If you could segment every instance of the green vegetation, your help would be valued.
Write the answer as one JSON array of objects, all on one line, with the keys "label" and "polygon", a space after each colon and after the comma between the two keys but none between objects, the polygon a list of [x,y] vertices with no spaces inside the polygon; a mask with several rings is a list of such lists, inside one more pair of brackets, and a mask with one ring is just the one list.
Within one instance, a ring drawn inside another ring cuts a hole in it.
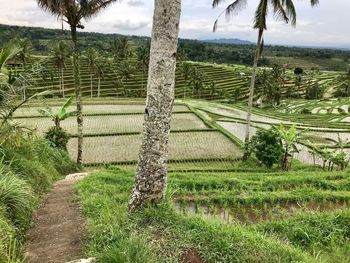
[{"label": "green vegetation", "polygon": [[275,164],[281,162],[283,154],[283,147],[281,138],[276,131],[269,129],[271,130],[259,130],[256,135],[254,135],[249,144],[249,151],[253,152],[258,160],[268,168],[271,168]]},{"label": "green vegetation", "polygon": [[0,262],[19,262],[21,251],[21,245],[24,240],[25,231],[30,227],[32,218],[32,211],[35,208],[42,193],[50,189],[54,181],[58,180],[63,175],[78,170],[75,164],[70,158],[66,152],[51,148],[46,141],[19,132],[11,133],[11,137],[1,143],[1,148],[2,156],[0,164],[0,258]]},{"label": "green vegetation", "polygon": [[[291,69],[298,67],[305,69],[334,70],[343,71],[346,67],[350,56],[349,51],[332,49],[309,48],[299,47],[271,46],[267,45],[264,48],[264,55],[260,61],[261,65],[272,65],[277,64],[282,65],[286,65]],[[190,40],[180,39],[179,46],[182,53],[185,53],[188,60],[215,63],[219,63],[238,64],[251,66],[253,62],[255,47],[254,45],[238,45],[207,43],[195,40]],[[1,25],[0,26],[0,33],[2,37],[0,41],[0,46],[4,46],[8,42],[15,36],[31,40],[33,52],[38,55],[45,55],[49,52],[51,44],[63,39],[67,41],[70,37],[70,32],[66,30],[45,29],[41,28]],[[80,40],[80,45],[83,50],[92,47],[104,54],[111,52],[112,50],[110,43],[122,36],[117,34],[107,34],[78,32],[78,36]],[[149,38],[134,36],[130,36],[133,48],[151,40]]]},{"label": "green vegetation", "polygon": [[[346,248],[349,244],[349,232],[347,227],[349,223],[348,194],[340,189],[345,189],[349,178],[346,173],[329,174],[317,171],[309,173],[306,169],[285,173],[276,172],[272,173],[172,173],[169,178],[169,188],[166,201],[156,207],[146,207],[140,212],[130,215],[127,211],[127,204],[133,181],[133,173],[111,168],[94,173],[79,184],[77,188],[82,200],[84,211],[89,220],[89,239],[86,253],[91,256],[96,256],[103,262],[166,262],[179,262],[190,250],[207,262],[334,262],[334,258],[339,262],[346,262]],[[226,224],[228,213],[239,224]],[[197,204],[196,210],[192,210],[187,204],[189,200]],[[293,191],[294,187],[294,200],[286,191]],[[299,204],[293,212],[292,208],[295,201]],[[270,202],[267,196],[274,196],[274,202]],[[329,207],[327,202],[332,200],[334,205]],[[325,195],[327,184],[330,190]],[[342,209],[331,213],[331,209]],[[174,200],[178,205],[173,205]]]}]

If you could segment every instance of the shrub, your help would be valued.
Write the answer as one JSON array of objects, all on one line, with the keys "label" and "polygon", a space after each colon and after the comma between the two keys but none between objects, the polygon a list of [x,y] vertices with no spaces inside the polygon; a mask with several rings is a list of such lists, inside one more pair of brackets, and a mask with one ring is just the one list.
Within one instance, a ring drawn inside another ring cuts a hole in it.
[{"label": "shrub", "polygon": [[68,134],[64,129],[60,127],[54,126],[55,127],[51,127],[48,132],[45,133],[45,139],[47,139],[52,147],[57,148],[64,150],[67,150],[67,144],[69,139],[69,135]]},{"label": "shrub", "polygon": [[257,159],[268,168],[271,168],[272,166],[280,161],[283,155],[283,149],[281,139],[277,133],[271,129],[269,130],[258,130],[257,134],[252,138],[251,143],[251,148]]},{"label": "shrub", "polygon": [[307,86],[306,91],[305,98],[308,99],[319,99],[323,98],[324,92],[325,90],[317,83],[312,83]]},{"label": "shrub", "polygon": [[302,75],[304,71],[303,70],[302,68],[298,67],[297,66],[294,70],[294,74],[297,75]]}]

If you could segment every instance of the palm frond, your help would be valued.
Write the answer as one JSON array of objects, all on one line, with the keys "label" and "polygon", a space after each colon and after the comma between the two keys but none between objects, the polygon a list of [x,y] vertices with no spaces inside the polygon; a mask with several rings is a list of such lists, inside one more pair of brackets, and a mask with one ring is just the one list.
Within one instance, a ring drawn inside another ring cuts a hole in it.
[{"label": "palm frond", "polygon": [[104,9],[109,5],[115,2],[120,1],[118,0],[80,0],[81,4],[81,8],[82,16],[83,18],[88,19],[96,15]]},{"label": "palm frond", "polygon": [[291,22],[291,25],[294,26],[296,25],[297,16],[295,6],[293,0],[282,0],[283,7],[287,16]]},{"label": "palm frond", "polygon": [[[218,26],[218,22],[222,15],[225,14],[226,18],[229,19],[233,16],[231,15],[237,15],[241,10],[245,8],[247,4],[247,0],[236,0],[233,2],[225,8],[225,9],[217,18],[214,23],[213,29],[214,33],[216,31]],[[217,7],[219,3],[224,2],[224,0],[214,0],[213,3],[213,8]]]},{"label": "palm frond", "polygon": [[256,29],[265,30],[267,29],[266,18],[267,20],[268,8],[268,1],[270,0],[261,0],[255,13],[254,24],[254,28]]},{"label": "palm frond", "polygon": [[284,10],[283,2],[287,2],[284,0],[282,0],[282,3],[281,0],[271,0],[271,3],[273,7],[273,10],[274,16],[276,20],[281,20],[287,23],[289,22],[289,18],[285,9]]}]

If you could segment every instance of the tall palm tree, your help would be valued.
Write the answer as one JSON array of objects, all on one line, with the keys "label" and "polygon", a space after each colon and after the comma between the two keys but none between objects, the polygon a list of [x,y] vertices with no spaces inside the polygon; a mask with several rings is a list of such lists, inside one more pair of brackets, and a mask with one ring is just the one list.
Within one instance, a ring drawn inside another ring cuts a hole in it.
[{"label": "tall palm tree", "polygon": [[104,67],[106,62],[105,61],[103,57],[98,57],[95,64],[95,71],[94,73],[95,75],[98,79],[98,85],[97,96],[100,97],[101,79],[102,78],[104,78],[105,74],[105,69]]},{"label": "tall palm tree", "polygon": [[164,196],[167,184],[167,172],[168,146],[172,108],[174,101],[175,71],[176,69],[176,57],[181,9],[181,0],[155,0],[155,5],[153,23],[149,70],[145,116],[143,132],[143,142],[140,151],[135,182],[128,208],[132,211],[147,203],[158,203]]},{"label": "tall palm tree", "polygon": [[64,71],[66,67],[66,61],[69,56],[69,52],[67,43],[66,42],[61,40],[55,45],[53,47],[51,51],[51,60],[53,64],[54,67],[56,67],[59,73],[59,77],[60,81],[59,86],[60,84],[60,90],[62,93],[63,97],[65,97],[64,82]]},{"label": "tall palm tree", "polygon": [[138,66],[141,67],[142,79],[142,90],[144,87],[144,75],[147,69],[148,69],[149,61],[149,46],[147,45],[143,45],[139,47],[138,48],[136,53],[137,55]]},{"label": "tall palm tree", "polygon": [[78,141],[77,162],[79,165],[82,161],[83,137],[83,120],[82,109],[81,88],[79,68],[79,64],[77,40],[77,28],[84,29],[82,23],[82,19],[89,19],[95,16],[109,5],[118,0],[37,0],[38,5],[44,10],[49,12],[53,15],[57,17],[57,19],[61,19],[67,23],[70,27],[74,53],[73,54],[73,68],[75,87],[76,98],[78,133]]},{"label": "tall palm tree", "polygon": [[91,99],[93,96],[93,77],[96,70],[97,65],[98,55],[97,51],[93,48],[90,48],[86,51],[85,56],[90,74],[90,81]]},{"label": "tall palm tree", "polygon": [[121,81],[123,86],[124,92],[124,96],[125,96],[129,95],[125,93],[127,93],[126,87],[127,89],[128,80],[132,78],[135,69],[132,64],[128,60],[124,60],[119,63],[117,67],[118,74],[121,78]]},{"label": "tall palm tree", "polygon": [[[258,30],[258,37],[252,72],[251,82],[249,91],[249,95],[247,116],[247,120],[245,136],[245,146],[248,143],[250,134],[250,127],[252,110],[254,93],[255,83],[258,61],[262,53],[263,45],[264,42],[263,37],[264,31],[267,30],[267,20],[268,12],[271,8],[274,15],[277,20],[287,23],[291,22],[292,26],[296,26],[296,10],[294,5],[293,0],[259,0],[259,3],[255,13],[253,28]],[[216,21],[215,21],[213,30],[216,31],[218,24],[218,20],[224,12],[227,17],[236,14],[244,8],[247,4],[247,0],[235,0],[227,6],[225,10],[221,13]],[[212,4],[213,8],[217,7],[221,3],[226,1],[224,0],[213,0]],[[310,0],[312,7],[318,4],[320,0]],[[244,153],[243,159],[247,159],[248,155],[247,150]]]},{"label": "tall palm tree", "polygon": [[115,38],[111,43],[111,47],[112,51],[115,61],[120,62],[118,61],[123,61],[129,58],[132,54],[132,52],[130,44],[128,37],[124,36],[121,37],[117,38]]}]

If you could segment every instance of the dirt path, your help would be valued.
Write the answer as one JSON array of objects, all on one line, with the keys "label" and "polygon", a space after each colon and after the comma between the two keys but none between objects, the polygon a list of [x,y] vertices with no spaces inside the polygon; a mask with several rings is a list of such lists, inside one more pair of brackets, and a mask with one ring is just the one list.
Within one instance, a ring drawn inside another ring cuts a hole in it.
[{"label": "dirt path", "polygon": [[73,174],[68,176],[63,180],[56,183],[51,191],[44,195],[42,203],[34,215],[34,224],[27,234],[26,255],[26,262],[31,263],[62,263],[81,258],[83,244],[85,237],[85,220],[82,215],[81,210],[74,191],[74,184],[88,174],[82,173],[80,174]]}]

